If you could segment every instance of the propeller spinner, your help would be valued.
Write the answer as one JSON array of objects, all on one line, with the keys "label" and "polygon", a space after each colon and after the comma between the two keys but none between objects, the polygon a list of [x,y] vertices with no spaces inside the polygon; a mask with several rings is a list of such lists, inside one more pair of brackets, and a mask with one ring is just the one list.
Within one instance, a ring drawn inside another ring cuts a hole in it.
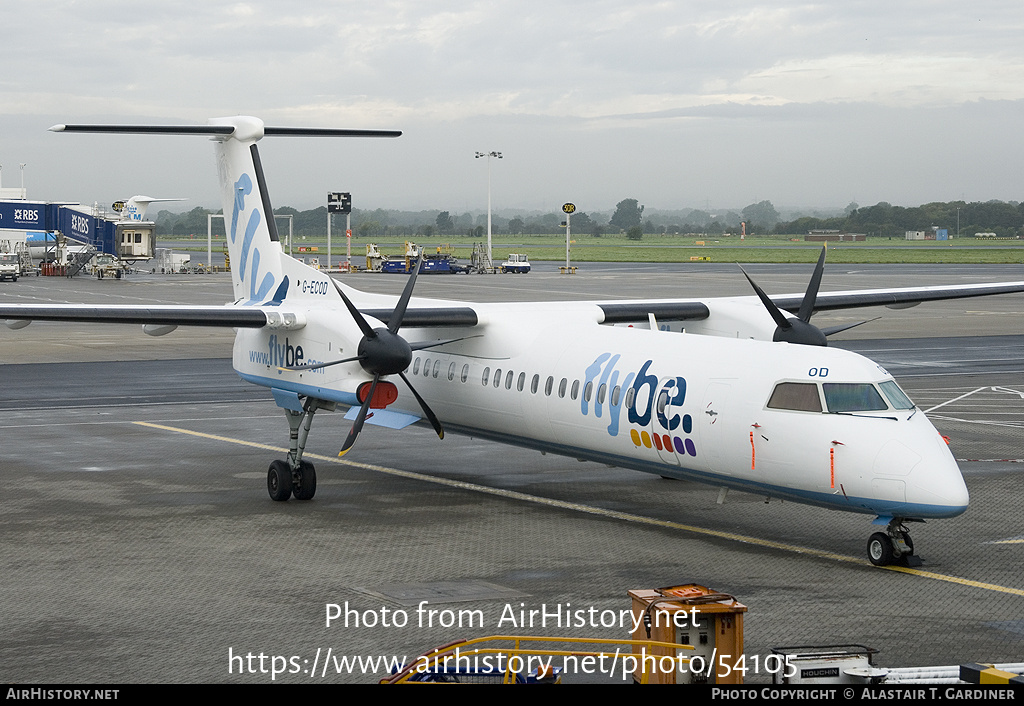
[{"label": "propeller spinner", "polygon": [[374,376],[363,400],[358,414],[339,454],[344,455],[353,445],[362,428],[381,376],[398,374],[410,389],[438,436],[443,439],[444,431],[437,417],[404,374],[412,359],[412,347],[398,332],[405,314],[422,261],[418,258],[401,296],[386,326],[374,330],[333,279],[331,280],[363,335],[357,349],[358,356],[345,361],[357,360],[365,371]]}]

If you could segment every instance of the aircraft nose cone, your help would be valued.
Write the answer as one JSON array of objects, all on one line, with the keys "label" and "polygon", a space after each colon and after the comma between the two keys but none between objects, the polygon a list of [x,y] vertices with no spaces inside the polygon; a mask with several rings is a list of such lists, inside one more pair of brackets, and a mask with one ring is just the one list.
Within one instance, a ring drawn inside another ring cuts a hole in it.
[{"label": "aircraft nose cone", "polygon": [[967,508],[969,504],[969,492],[967,488],[962,475],[957,467],[956,476],[948,479],[944,486],[941,495],[944,500],[944,504],[954,510],[956,515],[962,514]]},{"label": "aircraft nose cone", "polygon": [[958,465],[942,439],[936,434],[937,440],[935,452],[927,454],[913,472],[915,493],[918,497],[918,502],[933,507],[932,516],[939,517],[951,517],[959,515],[966,511],[969,503],[969,493]]}]

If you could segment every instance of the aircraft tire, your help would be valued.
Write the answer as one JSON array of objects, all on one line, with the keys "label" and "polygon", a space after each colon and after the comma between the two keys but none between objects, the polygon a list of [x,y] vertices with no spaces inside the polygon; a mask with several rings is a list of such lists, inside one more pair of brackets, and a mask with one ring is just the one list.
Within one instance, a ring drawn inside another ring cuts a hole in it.
[{"label": "aircraft tire", "polygon": [[270,466],[268,471],[267,482],[268,493],[273,501],[287,501],[292,494],[292,475],[291,470],[287,463],[276,459]]},{"label": "aircraft tire", "polygon": [[867,544],[867,552],[869,560],[874,566],[886,566],[892,564],[894,560],[894,553],[891,541],[885,533],[878,532],[871,535]]},{"label": "aircraft tire", "polygon": [[298,487],[293,486],[293,495],[298,500],[310,500],[315,496],[317,482],[315,468],[312,463],[305,461],[300,461],[300,469],[301,481]]}]

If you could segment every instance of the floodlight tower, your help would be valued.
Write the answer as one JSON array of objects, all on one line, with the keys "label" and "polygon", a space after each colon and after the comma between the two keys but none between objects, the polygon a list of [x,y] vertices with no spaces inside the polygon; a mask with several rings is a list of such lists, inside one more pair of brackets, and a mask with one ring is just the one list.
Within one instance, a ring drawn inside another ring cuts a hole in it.
[{"label": "floodlight tower", "polygon": [[485,152],[475,152],[475,158],[487,157],[488,171],[487,170],[488,190],[487,217],[487,249],[489,266],[493,267],[492,246],[492,222],[491,191],[491,158],[503,159],[502,153],[497,151]]}]

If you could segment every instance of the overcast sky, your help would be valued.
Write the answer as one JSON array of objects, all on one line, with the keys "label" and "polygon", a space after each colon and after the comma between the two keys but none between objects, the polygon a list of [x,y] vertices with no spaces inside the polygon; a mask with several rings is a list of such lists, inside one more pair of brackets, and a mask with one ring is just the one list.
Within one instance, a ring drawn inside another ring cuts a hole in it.
[{"label": "overcast sky", "polygon": [[208,117],[248,113],[275,125],[402,129],[397,140],[269,138],[259,143],[275,206],[313,207],[324,202],[326,191],[351,190],[357,208],[480,210],[486,207],[487,167],[473,152],[500,150],[505,158],[491,163],[495,209],[555,209],[570,199],[583,211],[608,211],[622,198],[636,198],[650,208],[738,208],[768,198],[779,208],[869,205],[884,200],[901,205],[950,200],[1024,200],[1024,4],[1019,0],[830,3],[646,2],[639,0],[435,2],[212,2],[4,1],[0,56],[0,161],[4,187],[19,186],[22,162],[30,199],[108,202],[135,194],[188,197],[190,205],[213,205],[217,198],[211,147],[204,138],[53,134],[45,129],[55,123],[108,122],[204,123]]}]

